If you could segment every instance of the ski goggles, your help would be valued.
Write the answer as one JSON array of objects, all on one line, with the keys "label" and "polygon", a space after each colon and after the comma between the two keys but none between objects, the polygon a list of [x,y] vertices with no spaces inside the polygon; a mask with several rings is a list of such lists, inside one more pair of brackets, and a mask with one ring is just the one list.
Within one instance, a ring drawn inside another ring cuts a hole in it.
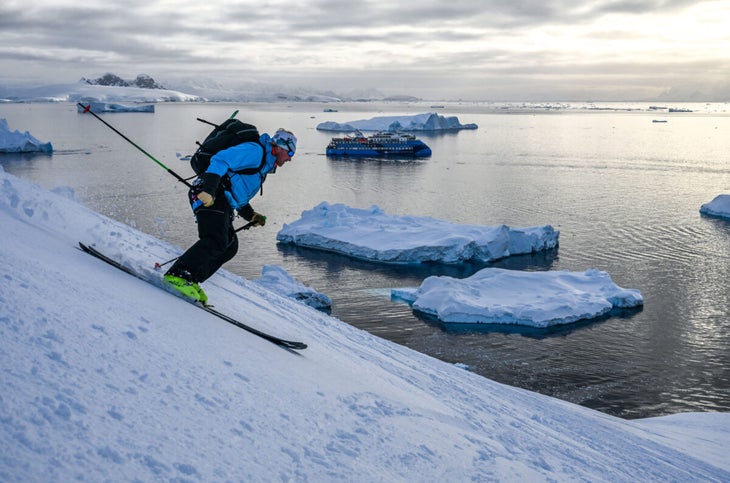
[{"label": "ski goggles", "polygon": [[275,141],[277,145],[278,146],[288,151],[288,153],[287,153],[290,158],[294,156],[295,152],[294,151],[294,147],[291,145],[289,140],[287,140],[279,138]]}]

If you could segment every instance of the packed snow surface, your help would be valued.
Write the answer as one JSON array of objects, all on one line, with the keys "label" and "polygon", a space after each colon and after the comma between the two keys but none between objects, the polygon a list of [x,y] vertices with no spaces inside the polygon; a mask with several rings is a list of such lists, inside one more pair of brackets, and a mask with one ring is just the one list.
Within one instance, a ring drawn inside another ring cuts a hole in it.
[{"label": "packed snow surface", "polygon": [[284,225],[277,235],[279,242],[343,254],[356,258],[379,262],[408,264],[430,262],[449,264],[469,262],[487,262],[517,254],[526,254],[556,248],[558,244],[559,232],[549,225],[525,228],[511,228],[505,225],[491,226],[458,224],[428,217],[388,215],[376,205],[366,209],[353,208],[343,204],[322,203],[312,209],[303,212],[300,219]]},{"label": "packed snow surface", "polygon": [[0,245],[0,448],[0,481],[293,481],[342,482],[483,481],[730,481],[730,414],[690,413],[630,422],[525,390],[506,386],[376,337],[222,269],[203,284],[216,308],[260,329],[309,344],[298,356],[225,322],[160,289],[120,271],[76,249],[80,240],[137,269],[181,253],[181,249],[91,211],[75,201],[71,189],[60,187],[51,192],[0,171],[0,223],[6,235]]},{"label": "packed snow surface", "polygon": [[36,152],[47,153],[51,153],[53,150],[51,142],[42,143],[26,130],[23,134],[19,130],[11,131],[6,119],[2,118],[0,121],[0,153],[31,153]]},{"label": "packed snow surface", "polygon": [[700,209],[700,213],[710,216],[725,218],[730,218],[730,194],[720,194],[714,198],[711,202],[702,205]]},{"label": "packed snow surface", "polygon": [[600,317],[615,308],[630,308],[643,305],[643,298],[640,292],[634,289],[623,289],[614,284],[608,273],[593,268],[582,272],[557,271],[541,272],[526,272],[492,268],[486,268],[464,279],[441,276],[427,277],[418,289],[392,289],[392,296],[410,302],[414,310],[448,323],[479,323],[523,325],[542,328]]},{"label": "packed snow surface", "polygon": [[353,121],[345,123],[339,123],[331,121],[324,122],[317,125],[317,130],[339,132],[351,132],[356,130],[365,131],[451,131],[465,129],[477,129],[477,124],[461,124],[457,116],[444,116],[434,113],[422,113],[424,114],[397,116],[385,116],[362,120]]}]

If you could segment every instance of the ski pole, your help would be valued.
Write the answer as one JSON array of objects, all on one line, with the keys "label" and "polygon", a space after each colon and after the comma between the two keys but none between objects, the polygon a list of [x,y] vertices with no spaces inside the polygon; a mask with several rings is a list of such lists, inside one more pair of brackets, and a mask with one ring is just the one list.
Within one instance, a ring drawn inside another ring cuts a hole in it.
[{"label": "ski pole", "polygon": [[[255,221],[251,221],[235,230],[235,232],[238,232],[242,230],[247,230],[254,226],[255,226],[256,222]],[[266,220],[266,218],[264,215],[264,220]]]},{"label": "ski pole", "polygon": [[250,222],[240,227],[233,232],[237,232],[236,233],[242,230],[247,230],[251,228],[254,224],[254,222]]},{"label": "ski pole", "polygon": [[122,133],[101,118],[91,110],[91,104],[85,106],[80,102],[76,104],[83,108],[83,113],[90,113],[97,119],[139,150],[174,177],[180,182],[184,184],[189,188],[193,187],[186,180],[169,168],[159,161],[153,156],[135,143]]},{"label": "ski pole", "polygon": [[154,266],[155,270],[158,270],[164,266],[178,259],[180,257],[176,257],[174,258],[162,263],[156,262],[155,262]]},{"label": "ski pole", "polygon": [[[214,123],[198,117],[197,120],[206,124],[208,124],[216,128],[220,126],[219,125]],[[238,114],[239,110],[235,110],[228,119],[233,119]]]}]

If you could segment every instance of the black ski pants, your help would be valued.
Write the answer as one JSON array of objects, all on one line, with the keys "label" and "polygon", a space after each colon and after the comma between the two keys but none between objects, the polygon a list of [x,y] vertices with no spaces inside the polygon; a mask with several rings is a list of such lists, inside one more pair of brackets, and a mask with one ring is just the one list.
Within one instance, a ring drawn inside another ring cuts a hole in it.
[{"label": "black ski pants", "polygon": [[198,283],[205,281],[211,276],[225,263],[234,257],[238,250],[238,239],[232,224],[233,212],[222,192],[218,194],[213,205],[207,208],[203,207],[199,208],[195,214],[198,230],[199,240],[188,249],[173,265],[167,273]]}]

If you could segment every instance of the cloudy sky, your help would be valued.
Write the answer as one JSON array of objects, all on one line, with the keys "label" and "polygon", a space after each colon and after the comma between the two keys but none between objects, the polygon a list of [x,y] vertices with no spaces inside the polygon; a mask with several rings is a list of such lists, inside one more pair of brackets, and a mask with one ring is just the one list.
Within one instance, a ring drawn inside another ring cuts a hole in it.
[{"label": "cloudy sky", "polygon": [[730,1],[726,0],[408,0],[208,0],[3,0],[0,6],[0,85],[74,82],[82,77],[96,78],[109,71],[129,80],[144,72],[162,83],[173,79],[199,77],[220,79],[226,85],[249,82],[318,89],[342,93],[375,88],[386,95],[408,94],[430,99],[522,100],[643,100],[666,97],[730,101]]}]

